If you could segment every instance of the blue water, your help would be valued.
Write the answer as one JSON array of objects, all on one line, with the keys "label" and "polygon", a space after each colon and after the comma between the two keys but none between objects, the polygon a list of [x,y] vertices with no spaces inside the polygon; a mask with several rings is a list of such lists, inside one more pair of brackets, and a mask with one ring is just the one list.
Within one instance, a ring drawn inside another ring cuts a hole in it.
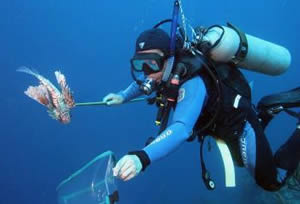
[{"label": "blue water", "polygon": [[[28,85],[37,84],[36,79],[15,71],[18,67],[23,65],[34,68],[49,79],[54,80],[54,71],[59,69],[65,74],[78,102],[97,101],[110,92],[115,92],[126,87],[131,81],[129,70],[129,59],[133,55],[135,40],[139,33],[162,19],[169,18],[172,13],[172,1],[151,0],[111,1],[88,0],[90,1],[32,0],[23,1],[15,0],[2,0],[0,6],[0,65],[1,69],[0,82],[1,139],[0,146],[0,204],[56,204],[56,185],[95,156],[109,149],[115,152],[118,158],[129,151],[142,148],[147,137],[155,135],[157,130],[154,125],[155,108],[142,103],[125,105],[117,107],[77,107],[72,112],[73,116],[71,124],[63,125],[49,118],[44,108],[23,94]],[[121,202],[126,204],[181,203],[220,203],[224,199],[228,203],[259,203],[261,190],[254,185],[252,180],[244,170],[238,169],[237,187],[233,189],[225,189],[222,162],[215,147],[207,157],[207,165],[217,183],[217,189],[213,192],[206,190],[200,178],[198,143],[184,145],[168,157],[151,165],[146,172],[131,181],[119,183]],[[190,0],[184,2],[184,12],[192,25],[200,25],[224,24],[229,21],[243,29],[247,33],[283,45],[289,49],[294,60],[286,73],[277,77],[272,77],[255,73],[245,72],[248,79],[254,81],[253,95],[255,103],[264,95],[293,88],[299,86],[300,62],[299,33],[300,20],[299,2],[290,0],[215,1],[202,1]],[[296,121],[287,117],[283,114],[271,123],[267,133],[274,151],[290,135]]]}]

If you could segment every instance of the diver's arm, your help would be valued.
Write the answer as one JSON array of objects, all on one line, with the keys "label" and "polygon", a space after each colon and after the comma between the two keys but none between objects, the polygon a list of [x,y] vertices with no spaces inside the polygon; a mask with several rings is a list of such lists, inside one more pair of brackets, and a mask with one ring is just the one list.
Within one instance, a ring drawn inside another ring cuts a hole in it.
[{"label": "diver's arm", "polygon": [[200,114],[205,98],[206,94],[206,90],[203,81],[199,76],[190,80],[183,84],[179,92],[183,97],[178,99],[176,109],[173,115],[173,119],[170,126],[163,132],[149,145],[142,150],[138,151],[131,152],[126,155],[119,160],[117,164],[113,170],[114,176],[118,177],[123,180],[127,181],[131,179],[137,175],[147,167],[150,163],[163,157],[167,155],[173,151],[183,143],[189,136]]},{"label": "diver's arm", "polygon": [[126,89],[119,92],[118,94],[122,96],[124,100],[123,103],[125,103],[133,99],[142,95],[143,95],[143,93],[140,89],[138,84],[135,81],[131,83]]},{"label": "diver's arm", "polygon": [[140,90],[138,85],[136,82],[132,82],[126,89],[121,91],[117,93],[110,93],[104,97],[102,101],[106,103],[108,105],[117,105],[125,103],[143,94]]},{"label": "diver's arm", "polygon": [[162,158],[166,156],[170,153],[177,149],[190,135],[197,120],[201,112],[205,99],[206,93],[206,89],[203,81],[200,77],[196,77],[183,84],[180,90],[183,98],[178,100],[177,104],[172,120],[171,124],[149,145],[144,148],[143,151],[134,152],[140,159],[143,165],[143,169],[152,162]]}]

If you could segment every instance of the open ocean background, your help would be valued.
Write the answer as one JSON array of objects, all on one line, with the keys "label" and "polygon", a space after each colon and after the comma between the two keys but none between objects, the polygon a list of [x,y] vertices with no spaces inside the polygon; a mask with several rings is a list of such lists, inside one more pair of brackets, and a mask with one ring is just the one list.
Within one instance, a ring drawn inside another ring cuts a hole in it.
[{"label": "open ocean background", "polygon": [[[72,111],[73,117],[70,125],[63,125],[47,116],[46,109],[22,93],[30,85],[37,84],[37,80],[31,76],[16,72],[17,68],[23,65],[37,69],[42,75],[54,82],[54,71],[59,69],[65,74],[78,102],[98,101],[109,92],[116,92],[127,87],[132,80],[129,71],[129,60],[133,55],[136,37],[144,30],[149,28],[161,20],[172,17],[173,1],[161,0],[98,1],[60,0],[2,0],[0,6],[0,110],[1,114],[0,133],[0,204],[57,204],[56,185],[97,155],[107,150],[113,150],[118,158],[130,151],[142,148],[146,139],[156,134],[157,129],[154,125],[156,109],[143,103],[128,104],[116,107],[77,107]],[[206,164],[217,185],[216,191],[208,191],[201,180],[198,142],[183,144],[176,152],[150,166],[145,173],[128,182],[119,182],[120,204],[174,204],[187,203],[192,204],[225,202],[229,204],[250,203],[275,203],[268,200],[271,195],[258,188],[248,173],[242,169],[237,169],[237,187],[232,189],[224,188],[224,176],[223,165],[215,144],[211,153],[206,154]],[[259,0],[245,1],[229,0],[225,1],[217,0],[205,1],[183,0],[185,14],[192,26],[232,23],[241,28],[244,32],[284,46],[289,49],[292,55],[292,63],[288,71],[280,76],[274,77],[244,71],[249,81],[254,81],[253,94],[255,103],[265,95],[299,87],[300,65],[299,29],[300,25],[300,2],[295,0]],[[274,152],[294,130],[296,121],[282,113],[267,129],[267,134]]]}]

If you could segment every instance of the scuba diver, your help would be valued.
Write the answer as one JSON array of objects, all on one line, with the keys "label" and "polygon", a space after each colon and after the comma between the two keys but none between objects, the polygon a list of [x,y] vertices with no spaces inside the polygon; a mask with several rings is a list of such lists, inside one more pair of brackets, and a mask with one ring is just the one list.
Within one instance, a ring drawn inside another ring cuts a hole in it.
[{"label": "scuba diver", "polygon": [[[116,94],[112,92],[102,99],[109,105],[113,105],[125,103],[143,94],[149,95],[154,89],[157,93],[156,100],[166,100],[173,104],[174,112],[171,123],[152,141],[142,150],[130,152],[118,161],[113,173],[125,181],[132,179],[152,163],[168,155],[186,141],[196,136],[201,137],[208,135],[224,139],[229,146],[236,163],[240,166],[244,166],[248,168],[259,186],[269,191],[275,191],[281,188],[282,182],[277,179],[277,167],[285,168],[290,173],[296,169],[300,156],[300,131],[299,126],[293,136],[279,150],[276,154],[276,163],[273,158],[272,151],[264,133],[264,128],[271,119],[273,114],[267,111],[271,104],[260,104],[261,112],[259,116],[251,103],[251,90],[246,80],[242,74],[232,63],[217,63],[214,70],[222,83],[220,88],[221,96],[217,96],[217,88],[213,82],[213,78],[204,67],[206,62],[204,57],[200,55],[193,55],[179,51],[176,55],[175,70],[168,84],[162,85],[163,71],[166,67],[166,60],[169,54],[169,46],[170,38],[166,32],[158,28],[154,28],[145,31],[139,36],[136,42],[135,56],[131,59],[132,71],[144,75],[144,81],[140,81],[141,76],[135,77],[135,81],[126,89]],[[164,101],[156,101],[161,108]],[[208,118],[214,118],[213,122]],[[300,89],[298,91],[298,99]],[[176,101],[172,101],[175,97]]]},{"label": "scuba diver", "polygon": [[[202,176],[207,188],[211,190],[215,187],[206,171],[202,156],[202,147],[205,136],[209,135],[216,139],[223,139],[228,146],[236,165],[247,168],[259,186],[268,191],[278,191],[284,184],[285,179],[280,180],[277,168],[285,169],[288,175],[292,175],[299,163],[300,155],[300,128],[298,124],[295,132],[289,139],[276,153],[274,157],[264,132],[265,127],[276,114],[291,107],[300,106],[300,88],[284,93],[264,98],[257,108],[252,105],[251,98],[251,89],[246,79],[237,67],[244,67],[251,70],[271,75],[277,75],[285,71],[289,65],[291,58],[289,52],[282,47],[245,34],[236,27],[230,24],[227,26],[213,26],[206,29],[200,27],[195,29],[197,43],[187,44],[185,35],[174,35],[174,30],[170,35],[160,28],[161,22],[151,29],[142,32],[136,40],[135,53],[131,60],[131,73],[134,80],[126,89],[116,93],[110,93],[102,99],[108,105],[115,105],[122,104],[142,95],[152,96],[156,93],[155,97],[149,98],[148,103],[158,105],[156,124],[160,126],[158,136],[149,138],[144,149],[129,152],[119,160],[113,170],[115,175],[126,182],[146,169],[149,165],[171,153],[186,141],[193,141],[196,137],[201,144],[200,153],[202,168]],[[300,114],[289,112],[300,120]],[[172,109],[174,112],[169,123],[169,116]],[[169,70],[170,64],[174,64],[173,69]]]}]

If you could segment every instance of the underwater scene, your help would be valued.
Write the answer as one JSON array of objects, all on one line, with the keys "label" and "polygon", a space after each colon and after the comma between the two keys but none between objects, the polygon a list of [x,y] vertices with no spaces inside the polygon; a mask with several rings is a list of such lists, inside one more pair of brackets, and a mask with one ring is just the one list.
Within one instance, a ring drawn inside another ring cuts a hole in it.
[{"label": "underwater scene", "polygon": [[300,2],[293,0],[212,1],[178,0],[83,1],[35,0],[2,0],[0,7],[0,64],[2,72],[0,79],[1,140],[0,145],[0,204],[182,204],[216,204],[224,202],[231,204],[274,204],[300,204],[300,49],[299,45],[300,27]]}]

